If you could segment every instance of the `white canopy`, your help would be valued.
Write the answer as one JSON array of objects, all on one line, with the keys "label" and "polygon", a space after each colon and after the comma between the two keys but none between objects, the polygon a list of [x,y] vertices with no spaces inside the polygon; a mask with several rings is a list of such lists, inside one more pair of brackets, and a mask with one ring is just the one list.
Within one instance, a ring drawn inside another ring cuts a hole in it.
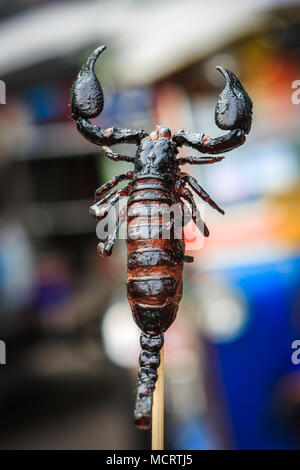
[{"label": "white canopy", "polygon": [[150,0],[138,1],[118,0],[86,2],[57,2],[34,9],[8,19],[1,23],[0,38],[1,49],[0,60],[0,77],[10,72],[19,71],[23,68],[57,57],[63,57],[91,44],[104,43],[111,47],[117,79],[121,85],[138,85],[150,83],[218,49],[230,41],[252,30],[258,23],[268,2],[251,0],[190,0],[179,1],[175,0]]}]

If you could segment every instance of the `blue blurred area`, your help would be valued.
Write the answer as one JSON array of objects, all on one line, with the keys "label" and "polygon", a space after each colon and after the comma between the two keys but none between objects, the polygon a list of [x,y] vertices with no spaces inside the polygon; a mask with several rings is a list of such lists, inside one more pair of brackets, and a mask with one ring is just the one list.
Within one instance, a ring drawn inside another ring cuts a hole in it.
[{"label": "blue blurred area", "polygon": [[44,121],[48,121],[58,119],[65,115],[67,110],[64,105],[67,101],[66,90],[58,84],[53,83],[49,83],[41,84],[34,87],[27,88],[22,94],[21,98],[30,109],[33,120],[36,123]]},{"label": "blue blurred area", "polygon": [[170,438],[171,438],[174,449],[187,450],[213,450],[214,446],[211,437],[208,433],[206,425],[200,420],[195,417],[178,422],[174,427],[171,432]]},{"label": "blue blurred area", "polygon": [[300,258],[289,257],[283,260],[260,266],[236,268],[223,273],[233,285],[241,289],[246,296],[249,319],[247,329],[243,335],[235,341],[216,346],[220,363],[223,382],[228,403],[234,432],[234,440],[238,449],[289,449],[294,448],[295,444],[291,431],[283,425],[284,418],[275,413],[275,392],[282,378],[291,371],[300,370],[299,366],[293,365],[291,358],[293,351],[291,347],[293,341],[299,337],[299,331],[292,322],[295,304],[300,288]]}]

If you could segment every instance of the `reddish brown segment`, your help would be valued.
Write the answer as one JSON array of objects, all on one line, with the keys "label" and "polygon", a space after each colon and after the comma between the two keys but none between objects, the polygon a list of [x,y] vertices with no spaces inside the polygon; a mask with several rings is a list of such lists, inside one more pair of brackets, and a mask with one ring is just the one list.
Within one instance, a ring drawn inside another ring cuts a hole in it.
[{"label": "reddish brown segment", "polygon": [[[131,308],[134,320],[142,331],[141,340],[142,351],[139,358],[140,368],[138,376],[136,403],[134,414],[136,425],[144,429],[150,427],[152,404],[152,396],[155,385],[160,358],[159,351],[163,343],[163,334],[175,320],[178,308],[182,295],[182,279],[184,244],[182,229],[179,234],[180,239],[174,240],[174,235],[166,239],[166,233],[161,233],[166,220],[161,214],[170,206],[177,202],[168,186],[161,180],[153,178],[138,179],[133,183],[128,204],[127,245],[128,254],[127,285],[127,295]],[[152,211],[152,217],[144,215],[149,211],[150,207]],[[151,238],[151,234],[157,237],[160,233],[160,238]]]}]

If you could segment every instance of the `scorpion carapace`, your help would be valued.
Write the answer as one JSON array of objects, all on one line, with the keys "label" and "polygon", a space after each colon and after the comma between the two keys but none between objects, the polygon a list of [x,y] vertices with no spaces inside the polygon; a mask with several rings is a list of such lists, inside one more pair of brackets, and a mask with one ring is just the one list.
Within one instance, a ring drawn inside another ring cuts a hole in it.
[{"label": "scorpion carapace", "polygon": [[[219,98],[216,108],[215,119],[218,127],[231,131],[221,137],[211,138],[202,133],[192,133],[181,130],[172,135],[169,128],[160,124],[150,135],[143,130],[126,129],[114,127],[106,130],[91,124],[89,119],[98,116],[103,108],[103,92],[94,71],[94,64],[106,46],[101,46],[93,52],[79,73],[72,90],[72,117],[76,120],[78,131],[91,142],[102,147],[103,153],[109,158],[115,161],[125,161],[134,164],[134,168],[121,175],[117,175],[97,189],[95,193],[95,203],[90,209],[91,216],[102,221],[121,197],[128,196],[127,205],[117,220],[114,230],[105,241],[101,241],[97,248],[100,255],[110,256],[122,221],[127,220],[127,248],[128,252],[127,281],[127,294],[134,320],[141,330],[141,349],[134,416],[136,426],[147,430],[151,425],[152,402],[164,333],[175,319],[182,294],[182,272],[184,262],[193,262],[193,257],[185,255],[185,246],[183,232],[183,227],[191,218],[206,238],[209,234],[207,226],[202,220],[189,187],[213,208],[223,214],[225,213],[208,195],[195,178],[181,170],[180,166],[186,164],[204,165],[221,161],[225,157],[219,156],[188,156],[178,157],[178,148],[184,146],[192,147],[200,152],[213,155],[229,151],[245,143],[245,134],[249,133],[252,119],[252,102],[241,83],[233,73],[221,67],[217,67],[226,78],[226,86]],[[137,147],[136,156],[128,156],[114,152],[107,147],[122,143],[135,143]],[[120,182],[129,180],[126,186],[119,190],[115,188]]]}]

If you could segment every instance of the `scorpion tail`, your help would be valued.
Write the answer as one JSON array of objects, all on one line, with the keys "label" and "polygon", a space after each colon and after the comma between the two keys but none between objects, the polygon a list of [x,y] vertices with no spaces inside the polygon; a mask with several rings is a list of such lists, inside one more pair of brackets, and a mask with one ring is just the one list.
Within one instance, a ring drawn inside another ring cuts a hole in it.
[{"label": "scorpion tail", "polygon": [[79,118],[85,118],[87,119],[96,117],[103,111],[104,102],[103,91],[94,71],[94,66],[97,59],[101,53],[105,50],[106,46],[100,46],[90,55],[87,61],[80,70],[74,83],[71,94],[71,106],[72,116],[75,120]]},{"label": "scorpion tail", "polygon": [[164,342],[163,334],[155,335],[150,335],[145,333],[141,333],[140,342],[142,350],[139,359],[140,368],[138,373],[138,377],[136,395],[136,399],[134,413],[134,420],[137,427],[141,429],[150,429],[151,427],[153,397],[153,393],[155,388],[155,384],[158,376],[157,371],[160,364],[160,351]]}]

